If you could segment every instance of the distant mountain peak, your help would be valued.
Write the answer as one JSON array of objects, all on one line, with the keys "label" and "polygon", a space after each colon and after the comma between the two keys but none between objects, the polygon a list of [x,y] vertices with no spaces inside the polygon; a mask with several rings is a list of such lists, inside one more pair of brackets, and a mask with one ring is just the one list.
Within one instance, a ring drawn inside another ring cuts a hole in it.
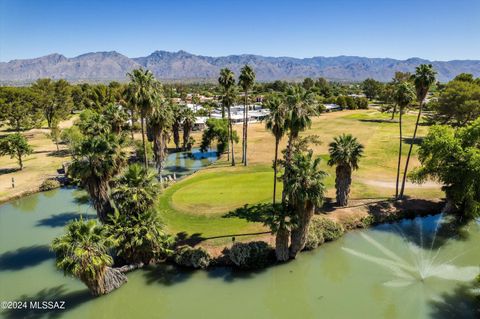
[{"label": "distant mountain peak", "polygon": [[107,82],[111,80],[127,81],[126,74],[135,68],[143,67],[152,71],[159,80],[206,81],[216,81],[220,68],[229,67],[238,76],[242,66],[248,64],[253,67],[259,81],[288,80],[301,80],[306,77],[316,78],[321,77],[338,81],[361,81],[367,78],[374,78],[381,81],[389,81],[396,71],[414,71],[416,66],[422,63],[432,63],[437,72],[439,81],[448,81],[460,73],[464,72],[471,73],[476,77],[480,77],[480,60],[430,61],[416,57],[403,60],[399,60],[388,58],[370,58],[355,56],[343,56],[331,57],[317,56],[309,58],[275,57],[268,57],[251,54],[243,54],[214,57],[193,54],[183,50],[174,52],[158,50],[145,57],[130,58],[116,51],[89,52],[72,58],[67,58],[61,54],[55,53],[34,59],[14,60],[7,62],[0,62],[0,82],[4,84],[19,84],[30,83],[41,77],[64,78],[73,82],[83,81],[100,82]]}]

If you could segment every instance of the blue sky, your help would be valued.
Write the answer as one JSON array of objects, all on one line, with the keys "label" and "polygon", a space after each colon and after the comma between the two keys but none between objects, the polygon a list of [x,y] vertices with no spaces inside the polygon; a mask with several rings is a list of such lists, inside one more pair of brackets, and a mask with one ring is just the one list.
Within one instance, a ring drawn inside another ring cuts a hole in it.
[{"label": "blue sky", "polygon": [[53,53],[60,53],[70,57],[93,51],[117,51],[130,57],[146,56],[155,50],[185,50],[191,53],[214,56],[249,53],[273,56],[286,56],[301,57],[350,55],[399,58],[418,57],[439,60],[464,59],[480,59],[480,0],[397,0],[355,0],[235,1],[189,1],[121,1],[79,0],[75,1],[31,0],[0,0],[0,62],[18,58],[31,58]]}]

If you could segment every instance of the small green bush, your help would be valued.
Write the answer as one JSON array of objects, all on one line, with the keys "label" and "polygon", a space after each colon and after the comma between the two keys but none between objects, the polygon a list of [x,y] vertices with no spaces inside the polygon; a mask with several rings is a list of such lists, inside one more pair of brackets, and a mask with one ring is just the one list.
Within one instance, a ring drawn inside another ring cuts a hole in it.
[{"label": "small green bush", "polygon": [[60,187],[61,185],[59,181],[55,179],[46,179],[41,185],[39,189],[41,190],[39,191],[47,191],[55,189]]},{"label": "small green bush", "polygon": [[193,248],[189,246],[183,246],[178,248],[175,252],[174,256],[174,260],[178,265],[186,267],[206,269],[210,264],[212,260],[211,256],[205,249],[201,248]]},{"label": "small green bush", "polygon": [[260,241],[254,241],[256,242],[240,243],[235,243],[228,252],[230,260],[238,267],[244,269],[254,269],[263,268],[272,262],[273,258],[273,250],[266,242]]},{"label": "small green bush", "polygon": [[313,219],[310,226],[314,229],[315,233],[322,235],[325,242],[336,240],[344,234],[344,229],[341,224],[327,218],[320,217]]},{"label": "small green bush", "polygon": [[312,250],[324,243],[324,241],[323,232],[317,232],[315,227],[312,227],[312,222],[309,227],[309,230],[307,235],[307,239],[305,245],[304,250]]}]

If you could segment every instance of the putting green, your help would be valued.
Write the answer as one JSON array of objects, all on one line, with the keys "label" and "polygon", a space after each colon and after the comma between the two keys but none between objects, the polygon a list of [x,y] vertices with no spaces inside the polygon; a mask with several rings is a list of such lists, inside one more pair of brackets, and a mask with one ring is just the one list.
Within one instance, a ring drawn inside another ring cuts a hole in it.
[{"label": "putting green", "polygon": [[[207,173],[200,178],[195,178],[195,182],[191,183],[187,183],[172,194],[171,199],[172,206],[175,210],[196,215],[212,215],[223,214],[246,204],[252,204],[271,200],[273,189],[273,171],[261,171],[253,172],[250,170],[232,170],[213,173]],[[277,184],[281,187],[281,183]],[[280,188],[277,192],[281,192]]]}]

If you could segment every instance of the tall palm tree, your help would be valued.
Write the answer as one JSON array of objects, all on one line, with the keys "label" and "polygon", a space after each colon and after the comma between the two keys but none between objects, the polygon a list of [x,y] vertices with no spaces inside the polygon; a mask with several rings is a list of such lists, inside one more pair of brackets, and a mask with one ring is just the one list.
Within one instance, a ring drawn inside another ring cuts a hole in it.
[{"label": "tall palm tree", "polygon": [[419,123],[424,105],[425,99],[431,87],[435,82],[435,78],[436,72],[431,64],[422,64],[416,68],[416,73],[412,76],[414,82],[416,94],[417,101],[419,105],[419,109],[417,117],[413,136],[410,144],[409,151],[407,156],[403,178],[399,198],[402,199],[404,194],[405,186],[409,163],[418,128]]},{"label": "tall palm tree", "polygon": [[176,104],[172,106],[173,117],[172,128],[173,134],[173,138],[176,150],[177,151],[181,150],[180,149],[180,129],[184,119],[184,110],[185,106],[183,105]]},{"label": "tall palm tree", "polygon": [[248,164],[247,154],[248,138],[248,113],[249,109],[248,104],[248,91],[252,89],[255,83],[255,72],[250,66],[246,65],[241,69],[241,73],[239,77],[239,86],[243,89],[244,95],[244,103],[243,126],[242,151],[242,161],[246,167]]},{"label": "tall palm tree", "polygon": [[151,129],[153,140],[153,148],[156,165],[158,172],[158,176],[161,177],[162,175],[163,166],[167,152],[167,145],[169,138],[170,131],[172,128],[174,117],[172,110],[169,104],[165,103],[165,101],[159,99],[155,105],[149,120],[149,124]]},{"label": "tall palm tree", "polygon": [[345,206],[348,204],[351,182],[351,177],[352,171],[358,169],[358,163],[363,154],[364,146],[357,141],[357,139],[350,134],[343,134],[334,138],[333,142],[329,144],[329,148],[330,158],[328,162],[330,166],[336,165],[336,177],[335,181],[336,191],[336,196],[337,204],[341,206]]},{"label": "tall palm tree", "polygon": [[284,186],[286,190],[288,204],[295,213],[297,220],[297,225],[291,230],[290,258],[295,258],[297,254],[304,248],[308,232],[309,225],[312,217],[315,211],[315,207],[322,205],[326,189],[323,183],[326,173],[319,169],[321,158],[314,158],[312,150],[307,152],[295,151],[290,162],[289,176]]},{"label": "tall palm tree", "polygon": [[231,117],[231,107],[234,103],[235,99],[235,81],[234,74],[229,68],[224,68],[220,70],[220,75],[218,79],[219,84],[222,86],[223,90],[222,105],[227,108],[228,113],[229,131],[229,137],[231,148],[232,166],[235,166],[234,145],[233,135],[233,131]]},{"label": "tall palm tree", "polygon": [[155,171],[145,168],[138,164],[131,164],[122,175],[115,180],[115,187],[112,192],[112,198],[118,210],[124,214],[138,215],[150,210],[153,209],[154,206],[160,193],[160,188],[157,181]]},{"label": "tall palm tree", "polygon": [[109,183],[115,175],[119,173],[126,163],[126,155],[122,148],[123,142],[120,137],[110,133],[87,137],[74,149],[73,156],[73,161],[69,169],[69,174],[78,179],[89,194],[92,199],[93,205],[97,212],[99,220],[103,222],[108,222],[108,216],[113,213],[113,208],[110,201],[109,194]]},{"label": "tall palm tree", "polygon": [[275,138],[275,148],[273,168],[274,170],[273,198],[273,204],[275,204],[276,198],[277,170],[278,172],[278,150],[280,141],[286,132],[286,128],[285,124],[286,118],[286,109],[285,105],[279,96],[273,96],[265,102],[265,107],[270,110],[270,112],[266,119],[266,128],[271,131]]},{"label": "tall palm tree", "polygon": [[140,113],[141,119],[142,141],[144,153],[144,163],[145,167],[148,167],[147,150],[145,136],[145,120],[151,112],[154,104],[155,97],[158,87],[154,75],[148,70],[144,70],[142,68],[133,70],[131,73],[126,74],[130,77],[131,83],[131,96],[132,102]]},{"label": "tall palm tree", "polygon": [[119,287],[127,281],[127,277],[117,269],[111,268],[113,261],[112,257],[108,253],[109,249],[114,246],[113,240],[107,235],[104,227],[100,225],[94,220],[89,220],[85,221],[81,219],[70,222],[66,228],[66,234],[54,239],[51,246],[56,255],[56,267],[63,270],[65,275],[71,275],[81,280],[89,289],[91,293],[95,296],[106,294]]},{"label": "tall palm tree", "polygon": [[[289,168],[294,142],[298,139],[300,133],[310,127],[312,122],[310,117],[317,114],[314,105],[314,96],[299,86],[291,86],[287,88],[286,97],[285,96],[287,108],[285,124],[288,130],[288,137],[287,148],[285,154],[285,171],[283,176],[284,180],[284,184],[288,180]],[[284,201],[285,195],[285,188],[282,195],[282,201]]]},{"label": "tall palm tree", "polygon": [[196,118],[195,114],[191,109],[187,108],[186,108],[183,115],[184,119],[183,120],[183,151],[190,150],[192,145],[191,138],[191,133],[195,124]]},{"label": "tall palm tree", "polygon": [[395,198],[398,198],[399,192],[399,185],[400,171],[402,152],[403,137],[402,130],[402,120],[404,111],[406,107],[412,103],[415,99],[415,92],[413,87],[410,83],[405,81],[398,84],[395,89],[393,96],[395,103],[399,108],[399,147],[397,168],[396,185],[396,189]]}]

